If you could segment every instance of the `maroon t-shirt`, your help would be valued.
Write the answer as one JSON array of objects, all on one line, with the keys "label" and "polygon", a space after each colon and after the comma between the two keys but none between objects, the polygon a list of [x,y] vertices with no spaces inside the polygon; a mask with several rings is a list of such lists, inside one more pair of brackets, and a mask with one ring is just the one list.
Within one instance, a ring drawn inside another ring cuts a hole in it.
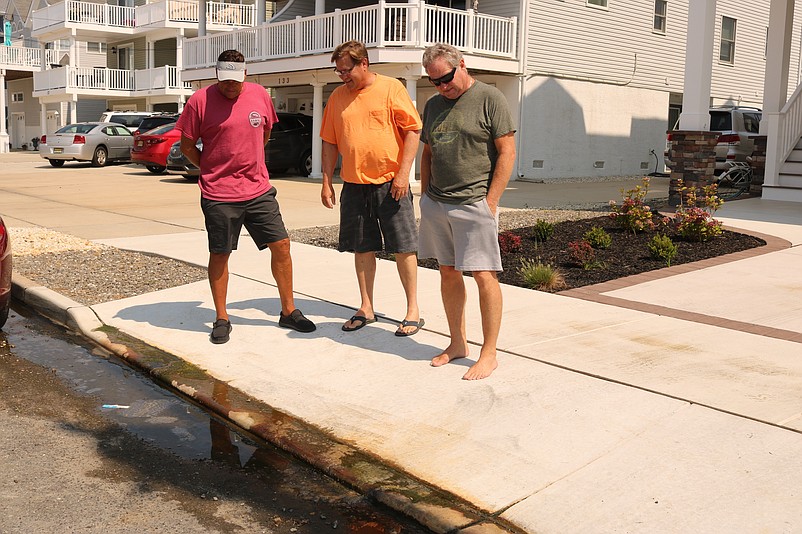
[{"label": "maroon t-shirt", "polygon": [[202,138],[203,146],[201,155],[199,184],[203,198],[220,201],[235,202],[253,199],[270,189],[269,175],[264,160],[265,134],[278,120],[271,98],[265,89],[257,84],[245,82],[241,94],[235,99],[229,99],[219,92],[216,84],[204,88],[194,93],[186,104],[175,128],[192,141]]}]

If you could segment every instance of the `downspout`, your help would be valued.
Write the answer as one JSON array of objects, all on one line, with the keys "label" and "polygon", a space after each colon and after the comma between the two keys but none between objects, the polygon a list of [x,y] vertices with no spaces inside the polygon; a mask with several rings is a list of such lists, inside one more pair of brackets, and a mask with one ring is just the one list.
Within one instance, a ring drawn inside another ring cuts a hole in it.
[{"label": "downspout", "polygon": [[526,48],[525,46],[527,41],[526,30],[529,26],[529,2],[520,2],[521,8],[519,15],[519,21],[522,23],[518,26],[524,30],[519,32],[518,48],[519,60],[518,72],[522,74],[517,74],[518,82],[518,134],[516,137],[516,158],[517,162],[516,171],[518,178],[522,178],[522,138],[521,133],[523,126],[524,110],[527,78],[525,77],[526,59]]}]

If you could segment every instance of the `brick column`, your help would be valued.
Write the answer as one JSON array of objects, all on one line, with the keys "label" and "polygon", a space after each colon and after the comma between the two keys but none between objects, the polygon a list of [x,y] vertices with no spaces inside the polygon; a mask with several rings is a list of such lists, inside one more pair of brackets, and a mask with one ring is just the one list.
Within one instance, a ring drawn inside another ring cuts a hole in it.
[{"label": "brick column", "polygon": [[762,186],[764,181],[767,141],[767,136],[763,135],[749,136],[749,138],[754,141],[754,148],[751,157],[752,158],[751,165],[753,172],[752,183],[750,189],[750,193],[758,196],[762,195]]},{"label": "brick column", "polygon": [[714,149],[719,135],[717,132],[675,130],[666,132],[671,136],[671,147],[668,154],[668,159],[672,164],[670,168],[669,205],[676,206],[680,204],[679,183],[681,179],[686,187],[704,187],[710,183],[715,169],[715,153]]}]

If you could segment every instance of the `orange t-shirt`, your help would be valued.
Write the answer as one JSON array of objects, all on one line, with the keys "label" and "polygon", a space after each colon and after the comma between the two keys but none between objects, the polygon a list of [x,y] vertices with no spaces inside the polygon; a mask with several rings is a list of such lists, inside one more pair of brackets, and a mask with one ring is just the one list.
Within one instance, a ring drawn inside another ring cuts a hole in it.
[{"label": "orange t-shirt", "polygon": [[374,83],[354,94],[345,86],[338,87],[330,96],[324,110],[320,136],[324,141],[337,146],[342,158],[340,175],[344,182],[364,184],[381,184],[392,180],[399,169],[402,153],[404,132],[421,130],[422,121],[404,86],[396,79],[377,74]]}]

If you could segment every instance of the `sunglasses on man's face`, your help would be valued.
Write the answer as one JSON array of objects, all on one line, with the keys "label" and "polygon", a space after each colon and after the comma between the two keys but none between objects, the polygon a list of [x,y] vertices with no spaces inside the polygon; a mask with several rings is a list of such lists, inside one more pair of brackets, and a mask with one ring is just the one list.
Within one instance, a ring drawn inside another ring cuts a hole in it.
[{"label": "sunglasses on man's face", "polygon": [[450,72],[443,76],[438,78],[429,78],[430,82],[435,86],[438,87],[442,84],[446,83],[450,83],[454,78],[458,67],[454,67]]}]

